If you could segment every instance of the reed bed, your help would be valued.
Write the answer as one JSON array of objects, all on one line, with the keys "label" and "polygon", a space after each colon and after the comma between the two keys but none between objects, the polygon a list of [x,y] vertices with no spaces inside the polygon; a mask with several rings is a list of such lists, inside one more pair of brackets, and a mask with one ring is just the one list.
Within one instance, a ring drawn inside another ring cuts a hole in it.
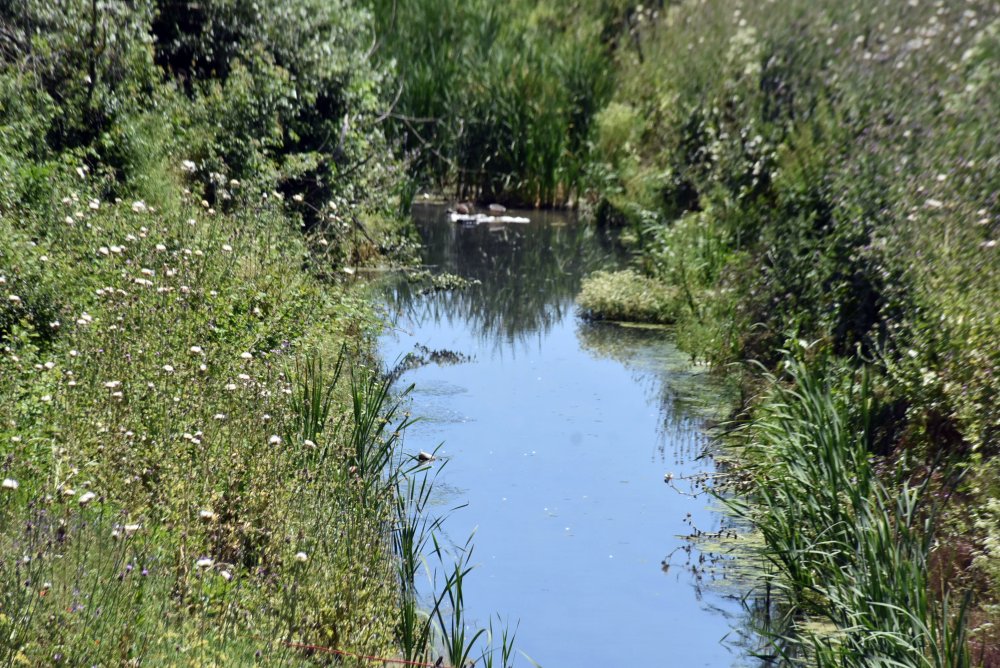
[{"label": "reed bed", "polygon": [[937,495],[931,493],[931,475],[915,483],[903,459],[886,481],[878,474],[871,454],[873,421],[877,408],[869,370],[842,366],[832,360],[807,363],[789,355],[780,377],[768,375],[770,386],[745,434],[739,451],[747,463],[750,487],[746,497],[726,499],[727,507],[752,523],[763,537],[768,591],[774,615],[762,634],[771,641],[769,649],[788,662],[827,666],[899,666],[956,667],[973,665],[969,654],[965,614],[967,599],[956,603],[950,591],[934,592],[928,568],[935,542],[939,508]]}]

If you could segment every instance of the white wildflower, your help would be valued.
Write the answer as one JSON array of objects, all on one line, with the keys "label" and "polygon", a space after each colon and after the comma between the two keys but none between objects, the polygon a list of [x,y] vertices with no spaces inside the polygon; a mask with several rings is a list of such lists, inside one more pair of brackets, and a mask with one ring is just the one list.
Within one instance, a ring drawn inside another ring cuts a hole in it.
[{"label": "white wildflower", "polygon": [[144,213],[148,211],[148,207],[145,202],[141,200],[137,200],[132,203],[131,208],[133,212],[138,213]]},{"label": "white wildflower", "polygon": [[282,439],[277,435],[271,435],[268,441],[269,444],[274,445],[280,444]]},{"label": "white wildflower", "polygon": [[304,552],[300,551],[295,554],[295,558],[298,562],[302,562],[303,563],[307,561],[308,561],[308,555]]},{"label": "white wildflower", "polygon": [[10,478],[5,478],[0,486],[4,489],[13,491],[19,489],[19,483],[17,480]]},{"label": "white wildflower", "polygon": [[206,570],[212,568],[214,565],[214,561],[210,558],[205,557],[197,560],[196,565],[199,569]]},{"label": "white wildflower", "polygon": [[78,500],[78,504],[81,506],[85,506],[96,498],[96,494],[93,492],[85,492]]}]

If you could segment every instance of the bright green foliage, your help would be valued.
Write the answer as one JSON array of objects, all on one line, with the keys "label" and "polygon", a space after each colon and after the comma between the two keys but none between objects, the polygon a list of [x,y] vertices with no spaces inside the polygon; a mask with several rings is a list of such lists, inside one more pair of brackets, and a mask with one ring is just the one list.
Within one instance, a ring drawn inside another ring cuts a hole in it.
[{"label": "bright green foliage", "polygon": [[673,314],[678,308],[678,298],[674,290],[656,281],[631,270],[615,272],[595,272],[584,280],[577,302],[583,315],[590,318],[639,322],[670,322],[673,318]]}]

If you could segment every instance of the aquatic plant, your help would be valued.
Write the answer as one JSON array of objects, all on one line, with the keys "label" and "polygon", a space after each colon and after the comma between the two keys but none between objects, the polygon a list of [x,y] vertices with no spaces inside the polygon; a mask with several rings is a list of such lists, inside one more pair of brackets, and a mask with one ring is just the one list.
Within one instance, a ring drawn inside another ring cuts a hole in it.
[{"label": "aquatic plant", "polygon": [[631,270],[616,272],[594,272],[583,281],[580,292],[576,299],[580,311],[586,318],[640,322],[669,323],[674,321],[677,309],[678,295],[671,287]]}]

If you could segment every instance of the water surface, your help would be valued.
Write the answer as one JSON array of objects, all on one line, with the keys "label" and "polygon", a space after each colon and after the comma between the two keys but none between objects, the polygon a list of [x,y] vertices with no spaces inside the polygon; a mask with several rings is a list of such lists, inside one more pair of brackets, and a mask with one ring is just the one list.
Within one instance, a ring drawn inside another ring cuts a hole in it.
[{"label": "water surface", "polygon": [[[416,383],[411,411],[423,419],[406,432],[407,450],[438,450],[447,461],[437,486],[442,507],[468,504],[447,519],[446,532],[458,544],[475,530],[474,570],[466,583],[465,598],[472,621],[484,625],[496,614],[520,623],[517,646],[546,668],[629,665],[644,666],[734,666],[739,656],[724,640],[740,611],[739,603],[706,585],[699,570],[699,555],[687,538],[694,530],[717,531],[721,520],[708,498],[685,496],[663,482],[666,472],[680,478],[712,471],[712,460],[700,457],[707,443],[702,429],[704,412],[720,397],[704,374],[688,365],[664,331],[585,322],[576,316],[573,301],[583,275],[594,269],[620,267],[625,258],[612,238],[560,215],[530,212],[530,225],[465,227],[447,222],[440,207],[421,207],[414,213],[425,244],[424,259],[431,270],[478,279],[482,284],[462,290],[422,294],[403,279],[388,289],[387,301],[397,324],[380,342],[388,364],[419,347],[456,352],[471,358],[459,364],[427,365],[403,373],[400,383]],[[676,489],[690,490],[682,480]]]}]

